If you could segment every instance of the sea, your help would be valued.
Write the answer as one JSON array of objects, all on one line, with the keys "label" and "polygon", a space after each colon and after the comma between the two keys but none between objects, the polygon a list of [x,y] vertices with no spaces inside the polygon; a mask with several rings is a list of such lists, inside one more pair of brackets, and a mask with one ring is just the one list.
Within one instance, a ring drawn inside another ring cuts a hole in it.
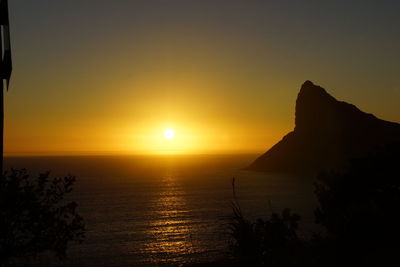
[{"label": "sea", "polygon": [[52,177],[60,177],[70,174],[77,176],[73,191],[68,198],[78,203],[78,212],[83,216],[86,227],[86,238],[82,244],[71,243],[68,248],[68,258],[62,262],[50,257],[40,257],[40,263],[49,266],[182,266],[216,262],[229,256],[229,246],[232,242],[229,225],[231,221],[233,193],[232,180],[235,179],[235,188],[237,199],[243,213],[248,219],[267,218],[273,212],[280,213],[285,207],[302,216],[299,235],[310,236],[315,229],[313,213],[317,205],[313,190],[314,177],[272,173],[252,172],[244,169],[260,155],[151,155],[146,156],[75,156],[5,157],[6,168],[25,168],[33,175],[50,170]]}]

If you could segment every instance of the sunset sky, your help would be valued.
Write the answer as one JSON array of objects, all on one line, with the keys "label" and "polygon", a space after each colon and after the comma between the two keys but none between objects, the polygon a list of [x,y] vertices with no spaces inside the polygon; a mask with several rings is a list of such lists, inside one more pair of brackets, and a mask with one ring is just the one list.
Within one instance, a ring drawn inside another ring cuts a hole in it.
[{"label": "sunset sky", "polygon": [[[293,1],[145,0],[141,1],[129,0],[9,0],[14,67],[10,89],[6,95],[5,148],[8,155],[79,154],[259,153],[265,151],[294,127],[295,99],[302,83],[308,79],[325,88],[336,98],[349,102],[383,119],[400,122],[400,1]],[[165,129],[174,129],[174,138],[165,138]]]}]

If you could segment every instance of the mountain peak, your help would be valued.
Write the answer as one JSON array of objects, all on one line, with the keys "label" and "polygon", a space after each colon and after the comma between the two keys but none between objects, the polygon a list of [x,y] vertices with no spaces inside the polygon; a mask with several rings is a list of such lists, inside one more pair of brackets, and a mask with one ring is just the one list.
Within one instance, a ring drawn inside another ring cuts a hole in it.
[{"label": "mountain peak", "polygon": [[329,95],[326,91],[326,90],[319,86],[314,84],[312,81],[308,80],[302,84],[299,94],[299,96],[303,96],[303,95],[307,96],[314,95],[321,95],[319,96],[325,95]]},{"label": "mountain peak", "polygon": [[338,102],[335,98],[328,94],[325,89],[319,86],[313,84],[311,81],[308,80],[302,85],[296,101],[296,122],[295,120],[296,127],[295,129],[299,131],[308,130],[312,128],[319,127],[329,118],[326,118],[330,116],[334,113],[333,110]]}]

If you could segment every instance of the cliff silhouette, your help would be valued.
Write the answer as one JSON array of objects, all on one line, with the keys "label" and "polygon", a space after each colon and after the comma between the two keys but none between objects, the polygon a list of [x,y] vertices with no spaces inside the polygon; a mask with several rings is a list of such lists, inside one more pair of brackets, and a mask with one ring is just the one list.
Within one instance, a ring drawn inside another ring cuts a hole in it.
[{"label": "cliff silhouette", "polygon": [[302,86],[296,101],[295,128],[280,141],[264,154],[255,160],[248,168],[249,170],[287,172],[317,172],[325,170],[337,169],[343,167],[350,159],[362,156],[377,148],[394,143],[400,143],[400,124],[386,121],[376,118],[373,114],[364,113],[354,105],[339,101],[327,93],[322,87],[315,85],[310,81],[306,81]]}]

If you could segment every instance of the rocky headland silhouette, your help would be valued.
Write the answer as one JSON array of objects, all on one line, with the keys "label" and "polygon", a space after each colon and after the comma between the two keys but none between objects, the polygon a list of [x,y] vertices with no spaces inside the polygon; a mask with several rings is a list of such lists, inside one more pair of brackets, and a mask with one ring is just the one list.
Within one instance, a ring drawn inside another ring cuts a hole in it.
[{"label": "rocky headland silhouette", "polygon": [[302,86],[296,101],[295,128],[279,142],[252,163],[248,168],[249,170],[277,172],[317,172],[343,168],[350,159],[362,156],[380,147],[400,142],[400,124],[377,119],[374,115],[363,112],[353,105],[337,100],[329,94],[322,87],[315,85],[310,81],[306,81]]}]

